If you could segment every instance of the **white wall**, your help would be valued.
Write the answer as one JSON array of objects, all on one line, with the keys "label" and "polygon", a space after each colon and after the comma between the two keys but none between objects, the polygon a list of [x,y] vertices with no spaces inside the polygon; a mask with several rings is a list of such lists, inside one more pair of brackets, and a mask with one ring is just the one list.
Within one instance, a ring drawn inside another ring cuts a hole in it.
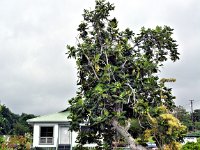
[{"label": "white wall", "polygon": [[188,142],[197,142],[197,138],[195,137],[185,137],[183,140],[185,141],[181,144],[186,144]]},{"label": "white wall", "polygon": [[72,140],[72,147],[73,147],[78,144],[75,142],[76,140],[76,137],[79,135],[75,132],[72,132],[72,138],[71,136]]},{"label": "white wall", "polygon": [[[58,124],[49,124],[39,123],[35,123],[33,129],[33,147],[55,147],[57,146],[58,138]],[[40,131],[40,127],[42,126],[53,126],[54,128],[54,136],[53,134],[54,138],[54,144],[52,145],[40,145],[39,143]]]},{"label": "white wall", "polygon": [[[58,143],[59,139],[58,141],[59,131],[59,125],[55,123],[55,124],[39,123],[35,123],[33,127],[33,147],[56,147]],[[53,126],[54,128],[54,144],[52,145],[40,145],[39,143],[40,131],[40,127],[43,126]],[[75,146],[78,144],[74,141],[76,141],[76,138],[78,134],[76,132],[72,132],[70,135],[72,136],[70,141],[73,143],[71,143],[73,148]],[[92,147],[96,146],[96,144],[87,144],[84,146]]]}]

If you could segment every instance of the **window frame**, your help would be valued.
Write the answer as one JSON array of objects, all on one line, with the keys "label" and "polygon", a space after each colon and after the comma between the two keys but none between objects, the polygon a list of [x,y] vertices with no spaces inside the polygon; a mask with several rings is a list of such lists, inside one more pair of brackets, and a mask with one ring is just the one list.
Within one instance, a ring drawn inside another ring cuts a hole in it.
[{"label": "window frame", "polygon": [[[50,126],[40,126],[39,139],[39,145],[54,145],[54,126],[52,125]],[[42,128],[52,128],[52,136],[41,136],[42,130]],[[45,140],[45,142],[41,141],[44,140]],[[50,141],[52,142],[49,142]]]}]

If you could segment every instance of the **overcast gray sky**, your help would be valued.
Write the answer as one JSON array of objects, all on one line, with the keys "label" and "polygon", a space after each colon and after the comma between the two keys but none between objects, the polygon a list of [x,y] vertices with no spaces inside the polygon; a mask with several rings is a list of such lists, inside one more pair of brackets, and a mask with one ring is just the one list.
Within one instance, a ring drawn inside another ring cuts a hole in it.
[{"label": "overcast gray sky", "polygon": [[[75,96],[76,90],[76,75],[75,60],[68,60],[65,54],[67,52],[66,47],[67,44],[76,45],[77,28],[82,19],[83,9],[94,8],[94,0],[15,0],[0,0],[0,98],[1,102],[11,109],[15,113],[19,114],[23,112],[27,113],[44,114],[56,112],[65,109],[67,104],[67,100]],[[142,26],[149,27],[154,27],[157,25],[167,25],[174,28],[174,38],[178,41],[180,56],[180,60],[175,63],[167,62],[162,71],[162,77],[172,77],[177,79],[176,83],[169,84],[173,89],[173,93],[177,98],[175,102],[178,105],[183,105],[186,109],[190,110],[190,99],[194,99],[194,109],[200,108],[200,68],[199,64],[200,60],[200,4],[199,0],[123,0],[110,0],[116,7],[112,15],[118,19],[120,29],[130,28],[137,34]]]}]

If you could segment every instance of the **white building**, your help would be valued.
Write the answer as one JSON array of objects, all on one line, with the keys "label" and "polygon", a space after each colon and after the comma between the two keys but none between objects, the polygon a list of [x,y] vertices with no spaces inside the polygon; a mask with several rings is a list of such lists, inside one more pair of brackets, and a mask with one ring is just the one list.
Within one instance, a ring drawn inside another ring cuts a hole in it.
[{"label": "white building", "polygon": [[[41,148],[45,150],[71,150],[73,146],[74,147],[75,147],[77,143],[75,142],[76,140],[77,134],[78,133],[69,131],[70,121],[67,117],[69,116],[69,111],[65,110],[60,112],[48,115],[40,116],[32,119],[28,119],[27,122],[33,126],[33,147],[41,150]],[[97,145],[95,144],[85,144],[84,147],[94,147]],[[127,147],[122,147],[125,149],[130,149]]]},{"label": "white building", "polygon": [[187,143],[188,142],[197,142],[197,140],[199,137],[200,136],[196,136],[188,135],[184,137],[183,140],[183,144],[182,142],[183,145]]},{"label": "white building", "polygon": [[46,115],[27,120],[27,122],[33,126],[33,147],[37,148],[43,148],[47,150],[51,149],[60,150],[70,150],[72,146],[75,146],[75,142],[77,134],[74,132],[69,131],[69,119],[67,118],[69,114],[69,112],[67,111],[62,111],[54,114]]}]

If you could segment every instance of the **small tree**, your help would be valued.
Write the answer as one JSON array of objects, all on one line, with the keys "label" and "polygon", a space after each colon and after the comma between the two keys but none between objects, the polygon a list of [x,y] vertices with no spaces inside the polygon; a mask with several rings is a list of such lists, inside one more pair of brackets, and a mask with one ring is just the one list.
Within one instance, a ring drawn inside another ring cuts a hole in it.
[{"label": "small tree", "polygon": [[[184,128],[177,119],[174,119],[177,125],[168,135],[164,134],[170,128],[170,120],[161,116],[170,113],[175,106],[173,100],[175,98],[171,93],[171,89],[166,87],[164,83],[171,80],[164,79],[160,81],[158,75],[159,69],[168,58],[175,62],[178,58],[177,45],[175,40],[171,37],[173,29],[167,26],[162,27],[158,26],[154,29],[141,28],[140,34],[136,34],[128,28],[121,32],[118,27],[118,22],[116,18],[111,18],[109,12],[114,10],[114,6],[104,0],[96,0],[96,5],[94,10],[85,10],[83,15],[84,19],[78,27],[79,34],[77,47],[67,45],[69,58],[75,58],[78,71],[78,81],[79,89],[77,92],[77,96],[69,101],[71,105],[70,109],[71,113],[69,117],[71,120],[71,130],[80,132],[76,140],[79,142],[79,149],[83,144],[90,143],[97,143],[99,148],[107,149],[111,149],[113,142],[117,134],[119,136],[130,145],[131,149],[145,149],[142,145],[146,142],[144,136],[147,136],[147,131],[150,131],[148,136],[155,140],[162,149],[164,144],[170,144],[179,141],[182,135]],[[172,136],[174,138],[169,138],[161,142],[162,138],[158,139],[157,131],[155,130],[154,123],[157,124],[160,133],[164,138]],[[141,130],[137,134],[137,140],[133,138],[135,133],[134,128],[131,123],[139,124]],[[80,127],[80,123],[86,122],[90,130],[86,132],[81,132]],[[165,107],[164,112],[157,108]],[[164,124],[158,123],[161,117]]]},{"label": "small tree", "polygon": [[188,131],[191,131],[193,127],[193,124],[191,119],[191,115],[186,110],[183,106],[177,106],[174,110],[174,116],[179,119],[182,123],[182,124],[186,126]]},{"label": "small tree", "polygon": [[196,122],[200,122],[200,109],[195,109],[193,113],[194,121]]}]

